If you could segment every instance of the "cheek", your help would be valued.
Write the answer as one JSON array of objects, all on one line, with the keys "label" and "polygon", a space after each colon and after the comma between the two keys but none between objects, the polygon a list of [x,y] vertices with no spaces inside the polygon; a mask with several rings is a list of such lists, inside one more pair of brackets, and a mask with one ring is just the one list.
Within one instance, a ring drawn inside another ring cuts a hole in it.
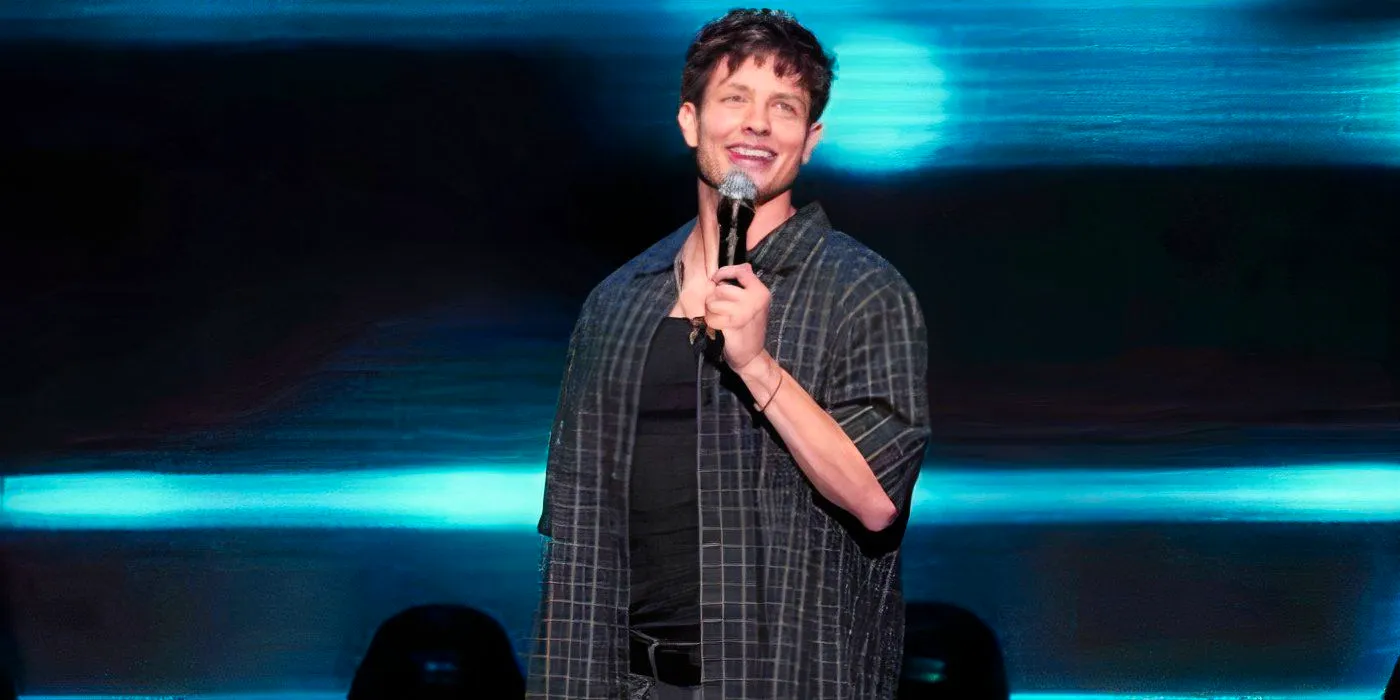
[{"label": "cheek", "polygon": [[808,157],[806,146],[802,141],[797,141],[791,148],[789,152],[791,155],[791,160],[795,163],[799,164]]},{"label": "cheek", "polygon": [[713,126],[705,132],[708,140],[712,143],[716,145],[722,144],[725,141],[726,131],[720,128],[715,128]]},{"label": "cheek", "polygon": [[715,138],[724,138],[742,128],[742,119],[724,110],[713,110],[708,113],[707,118],[700,122],[701,130]]}]

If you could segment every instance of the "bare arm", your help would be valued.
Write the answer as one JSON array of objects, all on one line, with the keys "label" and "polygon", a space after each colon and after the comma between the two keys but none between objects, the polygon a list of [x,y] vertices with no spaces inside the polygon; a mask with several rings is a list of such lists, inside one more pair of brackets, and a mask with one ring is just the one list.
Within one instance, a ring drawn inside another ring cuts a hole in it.
[{"label": "bare arm", "polygon": [[908,503],[929,438],[926,333],[922,313],[911,289],[895,271],[873,268],[840,287],[834,315],[839,320],[823,371],[824,389],[819,401],[775,360],[766,348],[766,324],[771,294],[747,264],[720,268],[710,280],[716,285],[706,300],[706,323],[726,332],[725,358],[746,386],[800,468],[822,497],[856,517],[865,528],[875,533],[891,526]]},{"label": "bare arm", "polygon": [[764,414],[784,442],[799,467],[822,496],[857,517],[866,529],[876,533],[890,526],[898,515],[897,509],[854,442],[831,415],[816,402],[804,388],[766,351],[737,371],[764,410]]}]

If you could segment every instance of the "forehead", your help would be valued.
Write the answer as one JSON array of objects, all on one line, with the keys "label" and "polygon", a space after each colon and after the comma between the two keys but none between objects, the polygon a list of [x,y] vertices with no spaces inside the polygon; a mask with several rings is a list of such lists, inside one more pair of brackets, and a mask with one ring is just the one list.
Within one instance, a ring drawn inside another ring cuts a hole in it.
[{"label": "forehead", "polygon": [[721,59],[716,65],[710,76],[707,88],[716,88],[728,85],[740,85],[756,91],[780,92],[791,93],[803,98],[808,98],[807,91],[801,86],[797,72],[792,70],[780,78],[775,71],[777,62],[772,56],[749,56],[731,70],[728,59]]}]

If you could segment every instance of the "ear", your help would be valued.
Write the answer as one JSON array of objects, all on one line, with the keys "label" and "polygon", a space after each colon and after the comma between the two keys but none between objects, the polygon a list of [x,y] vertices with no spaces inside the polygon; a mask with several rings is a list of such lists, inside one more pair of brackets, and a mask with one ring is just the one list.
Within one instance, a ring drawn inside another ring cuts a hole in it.
[{"label": "ear", "polygon": [[684,102],[679,109],[677,117],[682,135],[688,146],[693,149],[698,147],[698,113],[694,104],[690,102]]},{"label": "ear", "polygon": [[802,158],[802,164],[806,165],[810,160],[813,152],[820,140],[824,132],[824,127],[822,123],[818,122],[810,126],[808,132],[804,146]]}]

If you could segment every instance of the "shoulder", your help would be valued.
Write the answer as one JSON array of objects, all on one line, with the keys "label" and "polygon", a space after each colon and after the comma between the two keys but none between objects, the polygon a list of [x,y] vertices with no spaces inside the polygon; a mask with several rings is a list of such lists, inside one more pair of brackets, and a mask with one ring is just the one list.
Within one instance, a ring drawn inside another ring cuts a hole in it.
[{"label": "shoulder", "polygon": [[693,219],[661,239],[616,269],[596,285],[586,298],[583,309],[583,314],[596,313],[617,303],[624,296],[619,293],[628,288],[639,275],[648,274],[659,274],[671,269],[675,257],[694,224]]},{"label": "shoulder", "polygon": [[895,266],[882,256],[850,235],[833,229],[825,235],[820,253],[815,258],[818,276],[840,292],[837,296],[839,310],[847,314],[852,313],[873,301],[883,302],[883,305],[909,303],[917,309],[917,300],[911,285]]}]

